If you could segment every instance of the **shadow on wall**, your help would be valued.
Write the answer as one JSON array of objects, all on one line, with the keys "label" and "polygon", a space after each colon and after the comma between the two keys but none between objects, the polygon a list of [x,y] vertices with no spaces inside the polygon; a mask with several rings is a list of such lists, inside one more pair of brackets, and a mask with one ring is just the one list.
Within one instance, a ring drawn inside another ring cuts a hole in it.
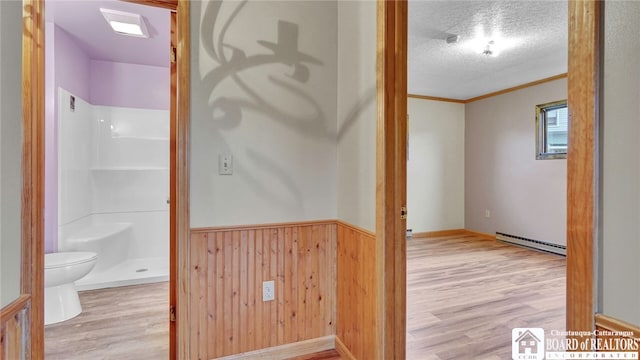
[{"label": "shadow on wall", "polygon": [[[271,124],[265,123],[261,126],[279,125],[309,141],[336,143],[357,119],[361,111],[375,99],[375,87],[366,93],[366,97],[349,112],[336,134],[335,114],[325,114],[326,110],[309,90],[309,82],[314,75],[313,66],[325,66],[319,58],[299,51],[299,24],[277,19],[277,39],[273,41],[259,39],[260,34],[254,35],[247,28],[248,36],[256,36],[257,53],[248,54],[249,49],[235,44],[229,30],[248,3],[247,1],[209,1],[195,15],[200,18],[199,29],[201,45],[200,51],[204,50],[205,54],[198,54],[195,59],[205,59],[216,65],[206,70],[202,69],[204,63],[200,60],[202,74],[197,84],[198,89],[191,97],[199,98],[198,103],[208,105],[209,114],[202,130],[206,131],[208,139],[219,149],[231,148],[222,134],[240,126],[244,122],[269,120]],[[284,166],[247,142],[245,165],[239,162],[234,164],[236,173],[261,196],[276,206],[299,209],[304,207],[303,192]],[[264,185],[264,178],[275,179],[286,188],[287,194],[276,194]],[[284,97],[287,101],[272,100],[274,93]],[[263,72],[259,76],[265,79],[257,79],[255,69]],[[249,112],[263,117],[246,116]],[[283,65],[280,73],[278,65]],[[259,82],[266,79],[266,84]]]}]

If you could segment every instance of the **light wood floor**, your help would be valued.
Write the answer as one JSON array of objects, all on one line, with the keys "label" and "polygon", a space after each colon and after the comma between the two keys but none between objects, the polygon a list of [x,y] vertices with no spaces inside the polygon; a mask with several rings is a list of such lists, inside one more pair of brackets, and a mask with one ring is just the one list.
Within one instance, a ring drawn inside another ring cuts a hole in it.
[{"label": "light wood floor", "polygon": [[565,330],[565,257],[542,253],[472,236],[453,236],[437,238],[415,238],[408,241],[407,252],[407,360],[483,359],[511,359],[511,329],[515,327],[541,327],[547,329]]},{"label": "light wood floor", "polygon": [[[564,330],[565,312],[565,258],[470,236],[410,239],[407,248],[407,360],[486,359],[511,359],[511,329],[515,327],[537,327]],[[46,360],[128,359],[168,359],[168,324],[167,319],[168,283],[153,284],[80,292],[84,312],[70,321],[45,327]],[[324,352],[299,359],[341,359],[336,352]]]},{"label": "light wood floor", "polygon": [[83,311],[77,318],[45,327],[45,360],[83,360],[106,359],[157,360],[168,359],[168,282],[79,292]]}]

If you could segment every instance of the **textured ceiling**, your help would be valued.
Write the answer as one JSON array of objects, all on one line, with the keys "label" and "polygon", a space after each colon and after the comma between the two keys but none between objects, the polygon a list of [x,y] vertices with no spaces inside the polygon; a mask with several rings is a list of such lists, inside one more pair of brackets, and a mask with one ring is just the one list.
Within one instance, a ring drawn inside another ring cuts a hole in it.
[{"label": "textured ceiling", "polygon": [[[567,72],[568,36],[568,6],[566,1],[428,1],[409,1],[408,78],[408,93],[413,94],[463,100]],[[497,57],[478,54],[473,42],[479,31],[495,41],[497,46],[503,43],[506,47]],[[446,37],[458,34],[458,43],[447,44]]]},{"label": "textured ceiling", "polygon": [[[92,0],[88,1],[68,0],[47,0],[45,6],[46,20],[55,24],[69,33],[75,41],[91,59],[168,67],[170,59],[169,55],[170,37],[170,11],[168,10],[113,0]],[[150,34],[150,38],[139,38],[120,35],[113,32],[99,10],[100,7],[141,14],[145,19],[147,28]]]}]

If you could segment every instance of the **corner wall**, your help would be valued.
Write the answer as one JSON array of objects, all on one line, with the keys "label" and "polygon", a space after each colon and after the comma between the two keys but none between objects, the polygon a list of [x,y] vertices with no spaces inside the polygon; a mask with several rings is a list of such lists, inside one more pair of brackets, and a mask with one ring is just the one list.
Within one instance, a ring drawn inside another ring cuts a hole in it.
[{"label": "corner wall", "polygon": [[407,227],[415,233],[465,228],[464,214],[465,144],[465,104],[458,103],[408,98],[409,126],[409,144],[407,168]]},{"label": "corner wall", "polygon": [[[500,232],[566,246],[566,159],[536,160],[535,105],[567,99],[567,79],[550,82],[466,104],[465,117],[465,229],[493,234]],[[490,210],[490,218],[485,218],[485,210]]]},{"label": "corner wall", "polygon": [[376,253],[376,135],[377,117],[376,94],[377,9],[375,1],[338,1],[338,70],[337,74],[338,120],[337,154],[338,172],[338,216],[337,257],[338,269],[337,273],[336,330],[336,347],[344,358],[377,359],[376,329],[379,325],[376,318],[377,296],[376,261],[380,255]]}]

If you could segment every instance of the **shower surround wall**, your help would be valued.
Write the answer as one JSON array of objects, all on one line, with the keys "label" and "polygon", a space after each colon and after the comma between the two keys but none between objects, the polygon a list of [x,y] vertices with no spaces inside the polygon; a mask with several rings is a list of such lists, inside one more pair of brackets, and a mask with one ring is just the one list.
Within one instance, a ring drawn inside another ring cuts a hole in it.
[{"label": "shower surround wall", "polygon": [[[169,68],[153,66],[97,60],[91,59],[83,48],[75,41],[73,36],[52,22],[47,21],[45,30],[45,89],[46,93],[45,110],[45,146],[47,154],[56,154],[58,150],[58,119],[57,96],[58,88],[63,88],[94,105],[98,105],[165,110],[169,110]],[[47,156],[45,167],[45,253],[58,251],[58,208],[57,157]]]},{"label": "shower surround wall", "polygon": [[[164,191],[152,201],[135,189],[143,183],[146,190],[159,195],[162,184],[150,185],[150,177],[158,176],[168,181],[167,163],[168,159],[168,124],[164,134],[159,134],[157,126],[150,128],[148,114],[158,110],[168,121],[169,99],[169,67],[161,67],[91,59],[87,52],[70,34],[52,22],[46,22],[46,40],[45,82],[46,96],[45,117],[46,121],[45,142],[47,156],[45,167],[45,249],[46,253],[64,250],[64,239],[58,237],[61,233],[68,234],[72,224],[83,225],[77,221],[82,215],[85,222],[97,221],[115,224],[124,222],[132,224],[119,237],[131,236],[136,240],[126,243],[126,258],[130,260],[142,256],[157,262],[147,268],[168,267],[168,232],[160,233],[160,209],[166,212],[168,191]],[[84,115],[86,120],[70,133],[90,135],[85,139],[92,148],[81,155],[77,144],[71,154],[79,161],[73,167],[72,184],[59,184],[57,153],[62,140],[59,135],[59,114],[68,110],[69,100],[58,99],[59,87],[76,96],[76,109],[72,116]],[[108,134],[95,123],[98,115],[102,116],[103,124],[113,120],[119,131],[119,137],[108,140]],[[66,200],[59,200],[58,188],[68,186],[76,194],[69,194],[72,208],[64,210]],[[156,218],[143,227],[141,218],[150,217],[154,211]],[[148,158],[151,151],[162,154],[165,158]],[[117,240],[111,240],[114,247],[122,248]],[[150,273],[135,273],[134,278]],[[136,117],[136,122],[124,120]],[[132,204],[134,199],[139,200],[143,202]],[[127,264],[121,264],[120,269],[124,269]],[[129,264],[137,269],[139,264]],[[101,214],[99,220],[94,214]]]},{"label": "shower surround wall", "polygon": [[167,110],[144,109],[93,105],[75,96],[75,110],[70,107],[72,94],[60,88],[58,97],[59,141],[59,246],[60,251],[94,251],[98,253],[98,262],[95,269],[86,277],[76,283],[79,289],[88,289],[167,280],[168,270],[168,194],[169,114]]}]

